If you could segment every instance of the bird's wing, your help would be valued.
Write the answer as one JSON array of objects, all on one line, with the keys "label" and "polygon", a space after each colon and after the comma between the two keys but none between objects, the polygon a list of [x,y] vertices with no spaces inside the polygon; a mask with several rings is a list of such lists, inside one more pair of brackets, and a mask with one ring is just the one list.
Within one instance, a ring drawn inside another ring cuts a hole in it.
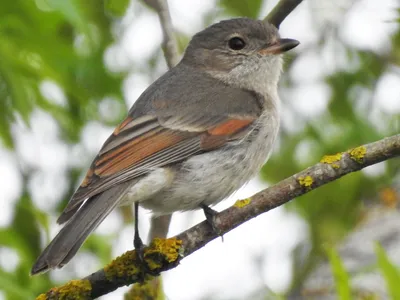
[{"label": "bird's wing", "polygon": [[[80,207],[84,200],[107,190],[113,186],[145,174],[156,168],[181,161],[191,156],[217,148],[229,141],[242,136],[258,116],[247,116],[243,118],[231,116],[223,116],[203,118],[191,118],[191,123],[181,119],[170,117],[159,118],[152,115],[145,115],[137,118],[127,117],[115,130],[105,143],[91,165],[82,183],[73,196],[57,222],[63,223]],[[170,129],[178,127],[181,129]]]},{"label": "bird's wing", "polygon": [[237,138],[253,127],[250,125],[261,115],[263,108],[263,99],[253,92],[229,86],[218,80],[198,71],[182,72],[178,66],[169,71],[150,86],[139,98],[130,110],[126,119],[122,121],[105,143],[93,162],[82,183],[69,202],[58,222],[63,223],[69,219],[79,208],[85,200],[105,191],[118,184],[135,179],[157,168],[182,161],[194,155],[220,147],[229,141]]}]

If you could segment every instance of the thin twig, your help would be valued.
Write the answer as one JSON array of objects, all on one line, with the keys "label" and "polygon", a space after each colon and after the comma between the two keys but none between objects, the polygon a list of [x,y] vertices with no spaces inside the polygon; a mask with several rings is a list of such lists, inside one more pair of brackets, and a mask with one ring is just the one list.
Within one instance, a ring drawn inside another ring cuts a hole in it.
[{"label": "thin twig", "polygon": [[[247,199],[238,201],[231,207],[218,214],[215,221],[221,233],[226,233],[251,219],[288,202],[321,186],[338,179],[345,175],[362,169],[368,166],[396,157],[400,157],[400,134],[330,156],[325,156],[319,163],[296,174],[262,191]],[[85,291],[89,298],[81,299],[92,299],[108,293],[122,286],[138,282],[141,275],[134,250],[129,252],[118,258],[107,267],[100,270],[79,281],[72,281],[66,285],[70,289],[71,285],[80,286],[88,286],[91,288]],[[172,246],[164,252],[159,252],[159,256],[175,254],[175,259],[156,263],[154,270],[163,271],[171,269],[177,266],[181,260],[201,248],[214,239],[218,237],[205,221],[168,240]],[[50,299],[50,295],[54,296],[60,288],[55,288],[42,296],[41,300]],[[161,247],[148,249],[146,253],[154,253],[154,249],[161,249]],[[110,273],[109,267],[113,266],[114,273]]]},{"label": "thin twig", "polygon": [[284,19],[304,0],[280,0],[277,4],[267,16],[263,21],[267,21],[272,24],[276,26],[275,27],[279,28]]},{"label": "thin twig", "polygon": [[162,46],[167,64],[169,68],[174,67],[179,61],[179,56],[178,49],[175,37],[171,18],[168,4],[167,0],[144,0],[144,2],[155,10],[158,14],[162,30],[163,36],[163,42]]}]

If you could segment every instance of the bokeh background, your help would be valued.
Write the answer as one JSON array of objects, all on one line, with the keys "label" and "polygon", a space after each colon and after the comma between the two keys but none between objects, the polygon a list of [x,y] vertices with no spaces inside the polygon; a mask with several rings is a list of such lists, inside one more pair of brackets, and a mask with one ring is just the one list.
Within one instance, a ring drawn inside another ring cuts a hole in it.
[{"label": "bokeh background", "polygon": [[[115,210],[87,241],[77,256],[64,269],[29,278],[29,270],[41,250],[60,229],[55,220],[84,175],[86,169],[102,144],[143,90],[168,69],[161,49],[162,35],[157,14],[141,1],[117,0],[3,0],[0,9],[0,299],[33,299],[39,294],[70,279],[83,277],[103,266],[114,257],[133,247],[133,218],[131,209]],[[400,216],[399,212],[400,160],[396,159],[373,166],[329,184],[249,222],[225,236],[225,241],[216,240],[184,260],[179,267],[162,275],[166,299],[343,299],[400,299]],[[324,154],[332,154],[400,132],[400,2],[395,0],[306,0],[282,23],[280,35],[301,40],[301,45],[285,57],[285,71],[280,84],[282,103],[282,124],[279,140],[270,161],[264,166],[259,176],[215,209],[220,210],[231,205],[235,199],[246,197],[319,161]],[[240,16],[264,18],[277,0],[169,0],[170,9],[181,54],[193,33],[218,20]],[[177,234],[204,219],[202,212],[175,213],[169,235]],[[150,212],[143,212],[140,231],[144,237],[149,229]],[[101,299],[122,299],[128,287],[107,295]]]}]

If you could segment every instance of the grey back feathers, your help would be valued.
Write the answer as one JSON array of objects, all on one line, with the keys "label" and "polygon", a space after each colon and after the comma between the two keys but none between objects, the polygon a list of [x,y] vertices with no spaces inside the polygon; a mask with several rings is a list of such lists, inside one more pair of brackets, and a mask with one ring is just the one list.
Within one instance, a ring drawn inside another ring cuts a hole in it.
[{"label": "grey back feathers", "polygon": [[[211,75],[206,72],[197,70],[192,67],[181,63],[161,77],[142,94],[130,110],[130,113],[134,119],[144,114],[151,114],[163,119],[171,117],[195,120],[199,115],[210,116],[232,115],[233,116],[240,115],[259,116],[262,110],[261,103],[256,101],[253,91],[238,88],[230,86],[219,80],[215,80]],[[179,106],[179,110],[175,109]]]}]

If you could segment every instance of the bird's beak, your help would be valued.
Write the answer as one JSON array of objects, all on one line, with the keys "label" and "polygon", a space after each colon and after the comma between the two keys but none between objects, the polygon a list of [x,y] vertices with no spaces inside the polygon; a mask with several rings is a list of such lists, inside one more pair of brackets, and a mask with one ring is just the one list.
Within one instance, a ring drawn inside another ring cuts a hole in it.
[{"label": "bird's beak", "polygon": [[272,44],[269,45],[261,50],[257,51],[262,55],[279,54],[288,51],[294,48],[300,44],[300,42],[294,39],[279,39],[276,43]]}]

